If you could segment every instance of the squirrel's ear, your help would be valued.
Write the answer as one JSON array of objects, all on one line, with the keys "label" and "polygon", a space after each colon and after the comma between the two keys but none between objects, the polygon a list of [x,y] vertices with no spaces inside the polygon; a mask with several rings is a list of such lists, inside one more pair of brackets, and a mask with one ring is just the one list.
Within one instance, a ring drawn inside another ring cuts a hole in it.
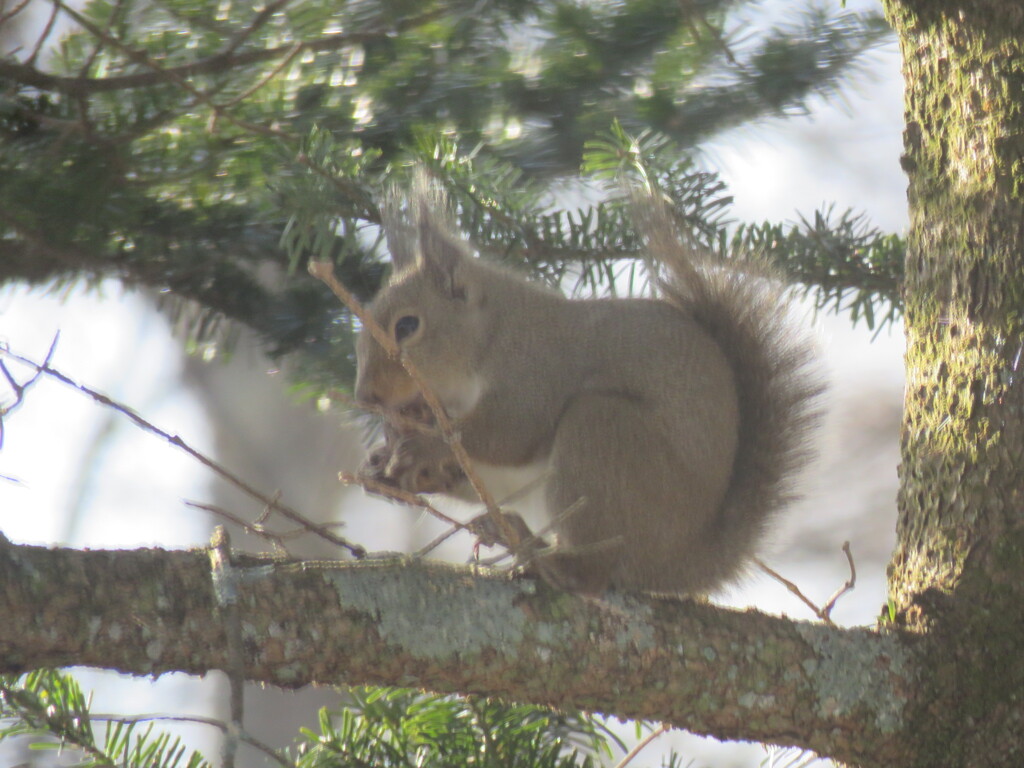
[{"label": "squirrel's ear", "polygon": [[440,290],[452,299],[467,299],[466,287],[463,283],[463,271],[460,267],[469,256],[466,244],[452,236],[428,211],[421,211],[418,224],[419,256],[423,270],[430,275]]}]

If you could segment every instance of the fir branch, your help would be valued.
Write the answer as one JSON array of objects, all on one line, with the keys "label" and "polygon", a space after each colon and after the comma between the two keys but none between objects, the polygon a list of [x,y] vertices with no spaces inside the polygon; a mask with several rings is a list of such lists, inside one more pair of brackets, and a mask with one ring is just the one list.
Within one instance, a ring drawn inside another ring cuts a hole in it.
[{"label": "fir branch", "polygon": [[[356,45],[364,45],[402,33],[432,21],[438,17],[440,10],[434,9],[428,12],[399,19],[391,26],[326,36],[298,42],[239,51],[239,45],[228,44],[224,50],[190,63],[145,71],[97,78],[55,75],[39,70],[32,61],[24,64],[0,59],[0,77],[34,88],[62,93],[71,96],[82,96],[148,87],[199,75],[214,75],[236,70],[244,70],[254,65],[289,57],[297,46],[300,52],[317,53],[335,51]],[[63,10],[99,40],[109,44],[112,38],[75,11],[58,0],[51,0],[57,9]]]},{"label": "fir branch", "polygon": [[901,315],[905,243],[899,236],[883,233],[869,224],[864,215],[848,210],[837,215],[831,206],[815,213],[812,219],[801,217],[799,223],[786,226],[774,223],[741,226],[735,230],[727,247],[730,252],[754,252],[763,255],[793,281],[803,284],[819,310],[831,308],[833,312],[848,311],[854,324],[862,318],[868,328],[879,331]]},{"label": "fir branch", "polygon": [[82,759],[76,764],[85,768],[178,768],[211,768],[198,751],[187,752],[180,739],[165,733],[153,734],[152,724],[141,734],[136,729],[137,721],[108,720],[103,745],[97,744],[92,725],[94,720],[87,700],[75,679],[67,674],[44,668],[30,672],[20,679],[12,675],[0,677],[0,717],[11,723],[0,731],[0,740],[9,736],[28,735],[44,740],[34,743],[47,745],[55,741],[63,748],[70,747],[81,753]]}]

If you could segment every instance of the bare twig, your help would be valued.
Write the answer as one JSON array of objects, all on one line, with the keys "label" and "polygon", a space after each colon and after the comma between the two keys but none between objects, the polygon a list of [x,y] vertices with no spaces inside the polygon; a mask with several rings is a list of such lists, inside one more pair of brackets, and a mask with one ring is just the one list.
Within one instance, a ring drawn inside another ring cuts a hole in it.
[{"label": "bare twig", "polygon": [[[273,508],[269,505],[265,505],[264,509],[256,520],[256,525],[262,525],[268,520]],[[281,491],[277,489],[271,497],[273,502],[275,503],[281,498]]]},{"label": "bare twig", "polygon": [[758,558],[754,558],[754,563],[770,576],[782,584],[793,594],[805,604],[814,614],[828,623],[832,624],[831,620],[823,616],[820,608],[802,593],[798,586],[768,566]]},{"label": "bare twig", "polygon": [[855,587],[856,579],[856,570],[854,561],[851,553],[849,541],[843,541],[842,550],[846,555],[850,571],[850,577],[828,600],[822,610],[825,617],[829,617],[838,599]]},{"label": "bare twig", "polygon": [[[523,521],[524,535],[520,537],[520,552],[508,552],[491,558],[479,559],[484,565],[494,565],[511,555],[515,556],[518,562],[528,562],[541,553],[546,556],[556,554],[581,555],[605,550],[623,545],[623,536],[617,536],[590,543],[572,546],[562,544],[550,545],[542,537],[555,529],[566,519],[582,510],[586,504],[586,497],[581,497],[550,520],[544,527],[535,532],[529,530]],[[493,533],[487,528],[492,524],[490,515],[483,514],[470,521],[468,525],[484,545],[491,546],[495,543]]]},{"label": "bare twig", "polygon": [[[290,555],[284,544],[284,535],[275,533],[258,523],[251,523],[240,516],[218,506],[195,501],[185,500],[185,506],[210,513],[237,525],[248,533],[270,541],[278,552],[285,555]],[[303,528],[298,532],[306,532]]]},{"label": "bare twig", "polygon": [[[42,371],[38,370],[28,379],[20,383],[9,370],[4,362],[0,359],[0,371],[14,395],[14,401],[9,405],[0,405],[0,449],[2,449],[4,440],[4,419],[11,413],[23,404],[26,392],[42,377]],[[60,333],[56,333],[44,359],[44,364],[49,364],[54,354]],[[6,344],[0,344],[0,352],[7,351]]]},{"label": "bare twig", "polygon": [[172,18],[183,26],[191,26],[197,29],[212,33],[212,39],[228,40],[231,36],[231,30],[228,24],[217,18],[212,14],[190,14],[180,6],[180,0],[151,0],[152,5],[160,8]]},{"label": "bare twig", "polygon": [[422,509],[438,519],[459,529],[468,529],[468,526],[443,513],[430,504],[423,496],[386,485],[368,478],[363,478],[348,472],[340,472],[338,476],[340,482],[345,485],[357,485],[372,493],[383,496],[391,500]]},{"label": "bare twig", "polygon": [[696,8],[693,0],[680,0],[679,4],[682,12],[686,18],[686,23],[696,39],[700,37],[700,32],[694,20],[695,16],[699,18],[705,28],[719,47],[730,64],[739,67],[739,63],[733,54],[728,44],[721,34],[720,30],[716,29],[707,17],[707,15]]},{"label": "bare twig", "polygon": [[824,607],[820,608],[812,601],[803,594],[799,587],[768,566],[761,560],[757,558],[754,559],[755,564],[773,578],[782,584],[808,607],[824,623],[834,626],[834,622],[830,619],[830,615],[838,599],[844,594],[854,588],[856,580],[856,571],[849,544],[847,540],[841,548],[846,555],[851,573],[850,578],[832,596]]},{"label": "bare twig", "polygon": [[[219,506],[207,503],[190,500],[184,500],[184,504],[189,507],[207,512],[234,524],[238,526],[247,533],[269,541],[279,555],[289,558],[293,557],[286,545],[287,540],[294,539],[309,533],[317,533],[309,528],[307,522],[294,529],[280,532],[272,530],[264,525],[265,517],[274,511],[268,507],[261,514],[256,521],[249,521],[239,515]],[[319,524],[324,527],[333,528],[341,527],[345,524],[341,522]]]},{"label": "bare twig", "polygon": [[636,744],[614,768],[624,768],[646,747],[657,738],[670,730],[669,724],[662,723],[650,733]]},{"label": "bare twig", "polygon": [[479,498],[505,537],[505,541],[514,554],[519,551],[521,543],[518,535],[506,522],[493,496],[486,487],[475,468],[443,406],[415,365],[402,354],[396,343],[364,308],[358,300],[335,276],[333,266],[328,262],[310,261],[308,267],[310,274],[325,283],[335,295],[360,321],[390,357],[399,360],[405,370],[416,384],[433,414],[443,437]]},{"label": "bare twig", "polygon": [[445,541],[460,531],[465,529],[463,525],[459,527],[452,527],[438,536],[422,548],[413,553],[413,558],[423,558],[439,546]]},{"label": "bare twig", "polygon": [[163,439],[178,448],[251,497],[270,507],[279,514],[306,528],[332,543],[347,550],[356,558],[363,558],[366,553],[364,548],[353,544],[334,533],[326,526],[315,523],[292,508],[276,499],[261,492],[220,464],[193,448],[178,435],[173,435],[155,426],[129,407],[91,388],[76,382],[47,363],[37,363],[0,346],[0,354],[34,368],[38,371],[65,384],[129,418],[136,426]]},{"label": "bare twig", "polygon": [[0,15],[0,27],[27,7],[28,3],[32,0],[21,0],[11,11]]},{"label": "bare twig", "polygon": [[52,31],[58,15],[58,8],[55,6],[52,10],[49,18],[42,32],[36,42],[30,55],[26,61],[26,66],[33,67],[35,62]]},{"label": "bare twig", "polygon": [[338,476],[341,483],[345,485],[358,485],[368,492],[382,496],[390,500],[410,506],[422,509],[451,527],[425,546],[413,553],[413,557],[418,558],[424,557],[453,535],[461,531],[473,532],[471,526],[454,519],[439,510],[428,502],[422,495],[416,494],[347,472],[340,472]]}]

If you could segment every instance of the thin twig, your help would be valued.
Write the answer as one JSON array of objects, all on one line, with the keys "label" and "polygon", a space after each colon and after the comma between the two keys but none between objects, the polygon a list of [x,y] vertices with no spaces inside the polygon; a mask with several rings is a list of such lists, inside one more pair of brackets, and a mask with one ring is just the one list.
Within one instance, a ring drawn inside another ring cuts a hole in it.
[{"label": "thin twig", "polygon": [[422,509],[438,519],[459,529],[468,529],[468,526],[441,512],[420,495],[416,494],[378,482],[369,478],[365,478],[346,472],[339,472],[338,477],[340,482],[344,485],[357,485],[372,493],[383,496],[391,500]]},{"label": "thin twig", "polygon": [[30,55],[25,62],[26,66],[33,67],[46,41],[49,37],[55,24],[58,13],[58,8],[54,7],[49,18]]},{"label": "thin twig", "polygon": [[402,354],[397,344],[365,309],[358,300],[335,276],[333,266],[329,262],[309,261],[308,268],[310,274],[325,283],[335,295],[360,321],[390,357],[398,360],[417,386],[431,410],[444,439],[488,513],[505,536],[505,543],[515,553],[519,551],[521,543],[517,534],[505,520],[494,498],[479,476],[454,427],[443,406],[415,365]]},{"label": "thin twig", "polygon": [[471,525],[463,523],[445,514],[429,503],[422,495],[416,494],[347,472],[339,472],[339,481],[345,486],[356,485],[371,493],[379,495],[393,501],[424,510],[433,516],[449,525],[449,529],[444,532],[419,550],[412,554],[414,558],[423,558],[445,541],[461,531],[475,533]]},{"label": "thin twig", "polygon": [[690,29],[696,41],[700,36],[700,32],[692,17],[698,16],[704,26],[732,66],[739,66],[739,63],[733,54],[726,41],[721,34],[720,30],[716,29],[704,13],[700,12],[695,6],[692,0],[680,0],[680,8],[686,18],[685,22]]},{"label": "thin twig", "polygon": [[[97,57],[102,51],[105,45],[104,40],[98,40],[80,68],[79,67],[78,78],[85,78]],[[124,0],[115,0],[115,4],[109,16],[109,20],[106,28],[109,35],[117,22],[123,7]]]},{"label": "thin twig", "polygon": [[[276,547],[281,550],[280,554],[288,557],[292,557],[284,544],[285,540],[298,538],[311,532],[309,528],[303,525],[291,530],[280,532],[273,531],[263,524],[265,513],[261,514],[256,522],[251,522],[232,512],[216,505],[190,500],[183,500],[186,506],[211,513],[241,527],[245,532],[268,540]],[[346,523],[340,522],[319,524],[331,528],[343,527]]]},{"label": "thin twig", "polygon": [[[554,516],[549,522],[533,534],[535,539],[539,539],[558,528],[567,519],[577,514],[584,509],[587,503],[587,497],[581,496],[577,500]],[[566,551],[559,548],[558,551]],[[615,539],[621,538],[617,536]]]},{"label": "thin twig", "polygon": [[782,584],[794,595],[799,599],[819,618],[831,625],[833,622],[827,617],[822,614],[821,610],[815,603],[805,596],[796,584],[790,581],[766,565],[763,561],[758,558],[754,558],[754,563],[770,576]]},{"label": "thin twig", "polygon": [[850,577],[828,600],[822,610],[825,617],[829,617],[838,599],[855,587],[856,579],[856,570],[854,561],[851,553],[849,541],[843,541],[842,550],[846,555],[850,571]]},{"label": "thin twig", "polygon": [[[11,413],[23,404],[26,392],[41,379],[42,373],[38,368],[30,378],[23,382],[19,382],[8,369],[4,362],[0,359],[0,371],[14,394],[14,401],[9,405],[0,405],[0,449],[2,449],[4,440],[4,419]],[[49,364],[55,352],[59,336],[59,332],[54,335],[44,360],[44,364]],[[8,347],[0,342],[0,352],[5,351]]]},{"label": "thin twig", "polygon": [[624,768],[646,747],[657,738],[671,729],[668,724],[662,723],[649,734],[637,743],[623,758],[620,762],[616,764],[615,768]]},{"label": "thin twig", "polygon": [[[267,521],[272,511],[272,507],[269,505],[265,505],[264,509],[256,519],[256,524],[261,525]],[[273,502],[275,503],[280,499],[281,493],[279,489],[271,497]]]},{"label": "thin twig", "polygon": [[[46,90],[54,90],[69,94],[88,94],[146,87],[166,81],[168,75],[185,76],[215,74],[272,60],[289,53],[294,44],[286,44],[272,47],[236,52],[230,55],[219,52],[194,62],[152,71],[110,76],[105,78],[87,78],[54,75],[39,71],[30,65],[0,60],[0,76],[22,84]],[[302,50],[316,53],[334,51],[350,46],[369,43],[432,21],[444,12],[445,8],[434,8],[417,16],[403,18],[392,26],[335,35],[328,35],[301,42]]]},{"label": "thin twig", "polygon": [[88,396],[97,402],[118,412],[127,417],[138,427],[161,438],[178,448],[251,497],[274,509],[278,513],[298,524],[307,528],[328,541],[347,550],[356,558],[363,558],[366,553],[364,548],[353,544],[335,534],[325,526],[315,523],[289,506],[259,491],[223,466],[192,447],[179,436],[171,434],[155,426],[129,407],[101,393],[75,381],[46,363],[41,364],[16,354],[0,346],[0,354],[30,366]]},{"label": "thin twig", "polygon": [[195,15],[187,13],[181,6],[180,0],[151,0],[152,5],[160,8],[183,27],[190,26],[211,33],[211,39],[225,40],[230,38],[231,30],[228,23],[222,23],[211,14],[203,14]]},{"label": "thin twig", "polygon": [[782,584],[808,607],[821,620],[828,625],[835,626],[830,615],[837,601],[840,597],[854,588],[856,581],[856,571],[854,561],[850,549],[850,544],[847,540],[842,546],[842,550],[845,554],[850,568],[851,576],[830,598],[824,607],[820,608],[802,593],[799,587],[768,566],[761,560],[757,558],[754,559],[755,564],[773,578]]},{"label": "thin twig", "polygon": [[[539,555],[550,556],[555,554],[574,555],[590,554],[621,546],[624,542],[623,537],[619,535],[586,544],[574,545],[557,544],[553,546],[544,540],[543,536],[555,529],[566,519],[582,510],[586,504],[586,496],[581,498],[555,516],[542,528],[535,532],[525,529],[528,535],[520,538],[520,552],[508,552],[494,557],[483,559],[477,558],[482,564],[493,565],[503,560],[511,554],[516,557],[517,562],[528,562]],[[491,521],[490,515],[484,514],[470,521],[468,525],[485,546],[490,546],[494,543],[494,537],[486,527]],[[482,519],[485,527],[478,527]],[[523,558],[522,553],[528,555]]]},{"label": "thin twig", "polygon": [[[166,81],[168,76],[187,76],[216,74],[273,60],[289,53],[295,44],[285,44],[277,46],[240,52],[228,57],[218,53],[190,63],[166,67],[158,71],[141,72],[97,78],[53,75],[24,64],[7,61],[0,62],[0,76],[22,84],[46,90],[58,91],[70,95],[88,95],[148,87]],[[302,42],[302,51],[328,52],[378,39],[386,35],[385,31],[326,36]]]},{"label": "thin twig", "polygon": [[8,21],[19,13],[26,7],[31,0],[23,0],[18,4],[8,13],[0,15],[0,28]]},{"label": "thin twig", "polygon": [[447,540],[465,528],[462,526],[457,527],[452,527],[438,536],[422,548],[413,553],[413,558],[423,558]]},{"label": "thin twig", "polygon": [[[276,533],[257,523],[251,523],[240,516],[218,506],[190,500],[184,500],[184,504],[189,507],[210,513],[226,520],[238,526],[248,533],[270,541],[279,553],[287,556],[291,556],[283,542],[284,535]],[[300,534],[306,529],[299,529]]]}]

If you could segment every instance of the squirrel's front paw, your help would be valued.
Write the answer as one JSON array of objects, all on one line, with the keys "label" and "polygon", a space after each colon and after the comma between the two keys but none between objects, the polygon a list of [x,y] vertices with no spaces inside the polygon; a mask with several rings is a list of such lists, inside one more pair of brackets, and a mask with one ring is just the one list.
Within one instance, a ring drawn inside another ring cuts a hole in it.
[{"label": "squirrel's front paw", "polygon": [[410,493],[443,493],[452,491],[465,481],[465,474],[445,443],[437,438],[425,435],[413,435],[394,440],[389,439],[371,453],[359,471],[360,476]]}]

